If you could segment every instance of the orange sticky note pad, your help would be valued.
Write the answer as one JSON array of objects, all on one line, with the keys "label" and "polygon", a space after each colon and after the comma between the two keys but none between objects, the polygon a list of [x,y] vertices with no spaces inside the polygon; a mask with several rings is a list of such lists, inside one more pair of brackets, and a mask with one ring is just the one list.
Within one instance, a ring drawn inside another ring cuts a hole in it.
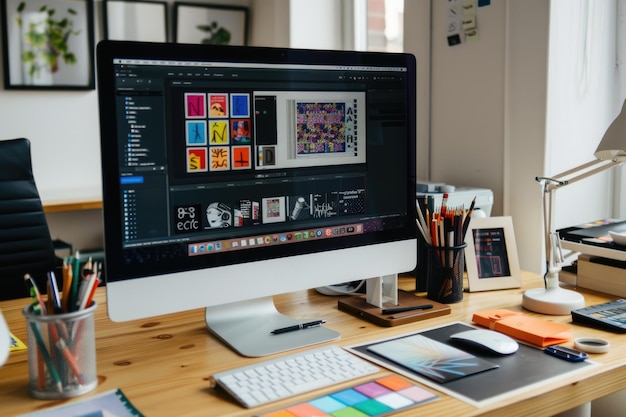
[{"label": "orange sticky note pad", "polygon": [[379,384],[388,388],[393,391],[398,391],[408,387],[412,386],[412,384],[394,375],[390,375],[390,376],[382,378],[376,380]]}]

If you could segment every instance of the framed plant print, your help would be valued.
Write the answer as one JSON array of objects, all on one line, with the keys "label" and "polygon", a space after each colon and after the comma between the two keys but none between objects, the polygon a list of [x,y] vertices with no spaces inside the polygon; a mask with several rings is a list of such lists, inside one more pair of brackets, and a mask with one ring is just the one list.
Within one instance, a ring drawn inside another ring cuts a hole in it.
[{"label": "framed plant print", "polygon": [[94,51],[93,0],[4,0],[2,4],[4,83],[6,89],[94,89],[94,80],[93,55]]},{"label": "framed plant print", "polygon": [[496,217],[472,218],[469,224],[466,240],[467,245],[465,250],[466,266],[470,292],[521,287],[521,276],[512,219],[508,216]]},{"label": "framed plant print", "polygon": [[166,1],[160,1],[142,0],[138,1],[116,0],[104,0],[103,14],[104,30],[105,39],[116,40],[138,41],[153,42],[167,42],[168,38],[167,34],[168,28],[168,6]]},{"label": "framed plant print", "polygon": [[181,43],[225,45],[234,45],[241,46],[247,44],[248,9],[244,7],[227,6],[197,3],[191,3],[175,2],[174,7],[174,42]]}]

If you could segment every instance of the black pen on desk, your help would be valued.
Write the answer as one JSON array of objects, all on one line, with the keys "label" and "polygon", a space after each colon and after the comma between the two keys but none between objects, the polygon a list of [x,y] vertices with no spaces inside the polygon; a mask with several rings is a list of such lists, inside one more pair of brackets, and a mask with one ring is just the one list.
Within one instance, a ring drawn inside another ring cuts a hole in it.
[{"label": "black pen on desk", "polygon": [[421,316],[423,313],[419,310],[413,310],[413,312],[399,313],[395,315],[385,317],[389,320],[397,320],[404,319]]},{"label": "black pen on desk", "polygon": [[400,307],[384,309],[382,310],[382,314],[395,314],[410,311],[419,310],[423,310],[433,308],[433,304],[424,304],[422,305],[410,306],[404,307]]},{"label": "black pen on desk", "polygon": [[276,329],[272,331],[271,330],[271,334],[280,334],[300,330],[306,329],[314,327],[318,327],[327,322],[324,320],[315,320],[317,321],[308,322],[295,325]]}]

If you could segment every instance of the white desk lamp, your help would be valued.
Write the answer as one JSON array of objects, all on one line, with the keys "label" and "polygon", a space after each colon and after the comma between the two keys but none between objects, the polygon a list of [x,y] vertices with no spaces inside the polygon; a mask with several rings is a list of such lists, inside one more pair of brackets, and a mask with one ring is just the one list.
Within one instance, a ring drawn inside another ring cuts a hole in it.
[{"label": "white desk lamp", "polygon": [[543,210],[547,271],[544,279],[545,283],[545,288],[530,289],[524,293],[522,305],[526,309],[543,314],[560,315],[570,314],[572,310],[585,307],[584,298],[579,293],[561,288],[559,284],[558,274],[563,260],[559,237],[554,226],[555,208],[554,200],[555,194],[558,189],[596,174],[607,169],[622,164],[626,159],[626,101],[620,113],[607,130],[594,154],[596,159],[550,178],[540,177],[535,179],[543,185]]}]

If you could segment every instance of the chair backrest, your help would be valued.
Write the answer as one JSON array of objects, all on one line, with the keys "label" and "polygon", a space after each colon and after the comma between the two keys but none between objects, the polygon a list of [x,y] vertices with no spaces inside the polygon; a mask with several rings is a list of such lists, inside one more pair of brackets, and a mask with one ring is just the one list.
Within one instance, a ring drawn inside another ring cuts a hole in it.
[{"label": "chair backrest", "polygon": [[29,139],[20,139],[0,140],[0,299],[6,299],[29,296],[23,277],[27,272],[34,277],[43,291],[45,287],[46,272],[54,270],[56,260],[52,241],[43,208],[33,175]]}]

